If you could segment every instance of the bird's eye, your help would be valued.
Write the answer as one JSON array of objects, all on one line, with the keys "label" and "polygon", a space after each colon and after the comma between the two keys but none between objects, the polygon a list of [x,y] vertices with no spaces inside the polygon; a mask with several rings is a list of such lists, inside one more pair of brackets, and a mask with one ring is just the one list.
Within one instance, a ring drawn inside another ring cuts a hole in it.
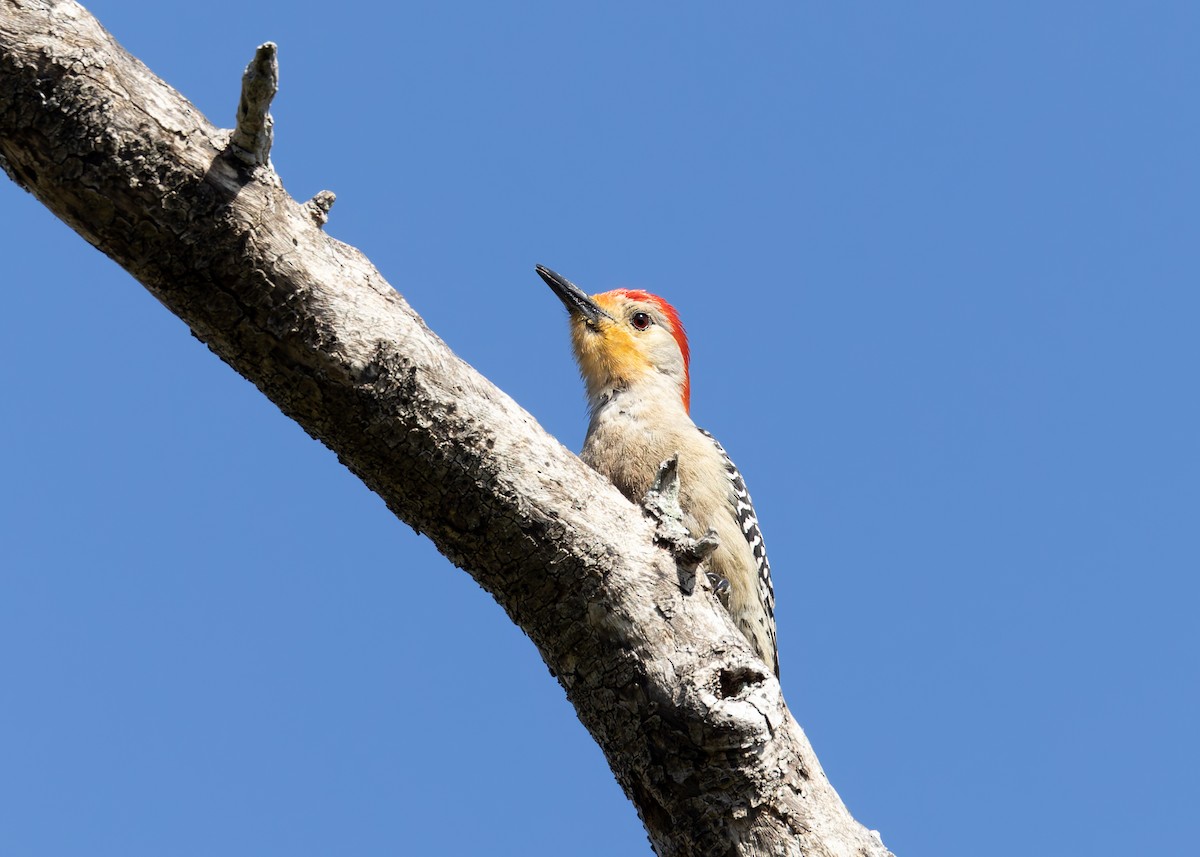
[{"label": "bird's eye", "polygon": [[637,330],[642,331],[646,330],[652,323],[652,318],[647,312],[635,312],[631,318],[631,323]]}]

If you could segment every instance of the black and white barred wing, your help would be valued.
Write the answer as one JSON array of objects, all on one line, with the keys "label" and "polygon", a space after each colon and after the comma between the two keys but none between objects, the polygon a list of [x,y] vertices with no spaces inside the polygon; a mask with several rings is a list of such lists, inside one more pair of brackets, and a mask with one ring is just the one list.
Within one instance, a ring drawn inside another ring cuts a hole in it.
[{"label": "black and white barred wing", "polygon": [[726,451],[713,435],[701,428],[700,432],[710,439],[722,457],[736,502],[736,511],[739,525],[753,553],[757,565],[759,593],[767,618],[768,630],[773,643],[776,639],[775,620],[775,598],[769,563],[759,523],[744,479]]}]

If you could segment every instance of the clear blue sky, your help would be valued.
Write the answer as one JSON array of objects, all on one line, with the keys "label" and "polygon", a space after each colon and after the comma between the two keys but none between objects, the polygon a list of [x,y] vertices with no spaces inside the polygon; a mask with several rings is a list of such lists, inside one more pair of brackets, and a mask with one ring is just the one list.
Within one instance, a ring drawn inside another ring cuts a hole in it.
[{"label": "clear blue sky", "polygon": [[[89,5],[122,43],[220,125],[231,125],[241,71],[260,41],[278,42],[282,67],[273,161],[293,197],[336,191],[329,233],[362,249],[448,343],[575,450],[586,418],[560,306],[532,270],[544,262],[593,292],[626,285],[658,291],[677,304],[693,337],[693,416],[720,438],[748,476],[776,573],[784,692],[846,804],[899,855],[1178,854],[1194,852],[1200,711],[1200,395],[1200,263],[1200,11],[1190,3],[646,4],[160,3],[105,0]],[[532,646],[475,584],[397,520],[334,458],[216,358],[123,272],[5,180],[0,187],[5,282],[0,563],[0,853],[7,855],[648,855],[637,817]]]}]

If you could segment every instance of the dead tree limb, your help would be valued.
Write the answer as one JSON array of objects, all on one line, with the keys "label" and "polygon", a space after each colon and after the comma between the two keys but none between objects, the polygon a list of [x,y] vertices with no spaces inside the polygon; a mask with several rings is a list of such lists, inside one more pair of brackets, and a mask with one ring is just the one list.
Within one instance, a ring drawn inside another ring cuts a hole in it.
[{"label": "dead tree limb", "polygon": [[220,357],[329,448],[403,520],[430,537],[444,554],[475,577],[531,637],[633,800],[660,855],[887,855],[881,841],[851,817],[823,773],[803,733],[786,708],[777,681],[754,656],[706,588],[681,586],[678,570],[647,517],[546,433],[516,404],[452,353],[359,252],[320,231],[332,194],[304,206],[290,198],[270,166],[271,124],[267,109],[275,84],[275,46],[264,45],[247,71],[235,132],[215,128],[181,96],[120,47],[85,10],[71,1],[0,0],[0,167],[86,239],[129,271]]}]

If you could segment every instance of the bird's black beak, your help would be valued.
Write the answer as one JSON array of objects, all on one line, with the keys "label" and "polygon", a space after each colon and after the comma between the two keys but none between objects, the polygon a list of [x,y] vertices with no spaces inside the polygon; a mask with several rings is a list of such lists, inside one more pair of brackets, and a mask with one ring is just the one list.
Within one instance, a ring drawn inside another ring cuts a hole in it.
[{"label": "bird's black beak", "polygon": [[536,272],[551,288],[572,315],[580,315],[590,326],[594,326],[602,319],[612,320],[612,316],[604,310],[578,287],[557,273],[541,265],[536,265]]}]

